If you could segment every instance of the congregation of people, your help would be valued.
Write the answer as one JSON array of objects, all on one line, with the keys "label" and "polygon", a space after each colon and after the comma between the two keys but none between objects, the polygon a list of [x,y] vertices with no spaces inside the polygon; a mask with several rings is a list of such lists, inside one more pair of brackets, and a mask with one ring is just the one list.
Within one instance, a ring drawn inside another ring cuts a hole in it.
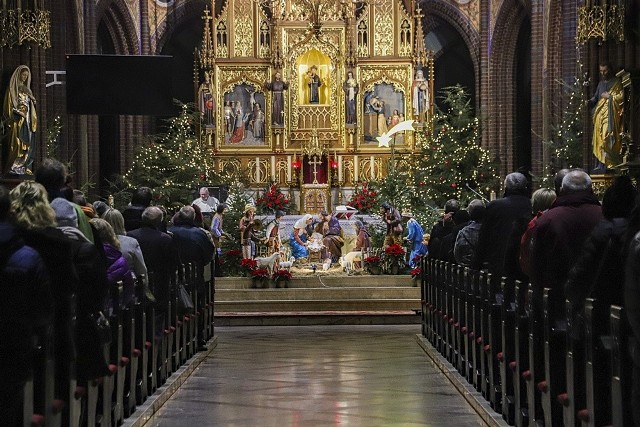
[{"label": "congregation of people", "polygon": [[[33,343],[49,328],[54,332],[55,395],[63,399],[70,374],[68,360],[74,360],[79,385],[108,374],[108,365],[92,324],[95,313],[112,311],[110,289],[121,283],[123,305],[130,305],[140,298],[155,306],[156,335],[165,330],[172,274],[178,264],[194,263],[196,288],[205,286],[205,266],[219,261],[223,240],[235,238],[224,231],[224,214],[227,208],[203,187],[191,205],[183,206],[170,219],[161,207],[152,206],[153,194],[147,186],[135,189],[129,205],[121,212],[100,201],[89,203],[82,192],[70,187],[65,165],[47,158],[36,172],[35,181],[24,181],[9,192],[0,186],[0,277],[5,293],[0,309],[1,338],[0,367],[16,373],[2,381],[0,416],[6,426],[18,423],[22,415],[21,389],[28,378],[33,357]],[[584,309],[585,298],[595,298],[602,304],[624,306],[635,338],[640,339],[640,200],[629,176],[618,176],[599,201],[593,190],[590,176],[584,170],[562,170],[555,176],[555,189],[541,188],[532,193],[529,178],[516,171],[504,179],[504,197],[488,202],[475,198],[464,209],[458,200],[447,200],[441,220],[426,234],[411,212],[403,212],[386,201],[380,205],[380,217],[384,226],[384,248],[394,244],[406,246],[406,264],[412,268],[418,267],[423,256],[530,283],[533,290],[532,305],[536,313],[542,313],[543,289],[552,288],[556,311],[551,314],[556,321],[566,321],[565,300],[569,301],[577,314]],[[271,253],[280,253],[288,241],[293,259],[305,261],[314,251],[330,264],[337,264],[345,246],[344,233],[338,217],[324,210],[317,215],[305,214],[295,222],[287,239],[282,240],[280,226],[285,213],[278,210],[263,235],[254,204],[247,204],[239,221],[239,240],[244,258],[255,258],[258,244],[266,245]],[[356,219],[354,252],[366,252],[372,247],[368,225]],[[640,402],[640,354],[636,349],[633,362],[633,401]],[[640,422],[639,406],[634,406],[636,422]],[[69,328],[70,317],[75,317],[75,328]]]},{"label": "congregation of people", "polygon": [[[113,306],[112,291],[117,285],[123,289],[118,304],[122,307],[130,307],[141,299],[155,310],[155,331],[147,331],[152,335],[160,336],[167,326],[171,279],[178,265],[192,263],[195,267],[193,287],[203,289],[205,285],[205,270],[213,259],[215,227],[211,232],[204,229],[202,211],[209,213],[213,210],[220,214],[222,205],[211,204],[208,194],[201,190],[201,203],[183,207],[170,219],[161,207],[151,206],[153,195],[151,189],[144,187],[136,189],[132,195],[130,204],[121,212],[100,201],[88,203],[82,192],[71,188],[65,166],[56,160],[46,159],[37,170],[34,181],[23,181],[10,191],[0,185],[0,281],[4,292],[0,312],[0,324],[3,329],[0,340],[0,366],[6,372],[15,372],[3,379],[0,388],[0,419],[3,426],[22,425],[23,406],[22,389],[30,376],[36,349],[41,340],[52,340],[55,375],[53,397],[58,401],[67,402],[70,377],[75,377],[79,387],[86,387],[89,382],[109,375],[109,365],[96,324],[96,316],[109,315],[119,308]],[[75,366],[75,374],[71,372],[70,366]]]},{"label": "congregation of people", "polygon": [[[431,230],[428,258],[468,267],[473,271],[486,271],[495,277],[530,283],[533,291],[531,305],[536,327],[541,329],[544,316],[548,316],[554,328],[562,330],[570,323],[577,338],[574,350],[578,361],[585,350],[582,320],[586,298],[593,298],[600,306],[595,324],[608,326],[609,306],[623,306],[632,332],[629,348],[633,364],[628,379],[633,380],[630,396],[624,396],[633,412],[636,425],[640,425],[640,355],[635,344],[640,337],[640,199],[631,179],[627,175],[618,176],[606,190],[600,203],[594,192],[591,178],[585,171],[564,169],[555,174],[554,189],[541,188],[531,193],[530,182],[524,174],[517,172],[509,174],[504,181],[504,197],[485,204],[480,200],[472,200],[464,210],[456,199],[447,201],[442,219]],[[603,398],[598,406],[610,398],[608,369],[595,372],[594,385]],[[555,387],[564,374],[564,356],[556,358],[551,369],[561,373],[555,380]],[[552,300],[546,302],[553,310],[544,314],[543,292],[549,288]],[[544,380],[544,368],[537,359],[536,382]],[[529,408],[530,413],[541,419],[542,408]],[[565,301],[570,303],[575,318],[568,318]],[[606,409],[598,413],[598,422],[607,420]],[[553,424],[563,424],[561,419],[553,418]],[[559,413],[553,408],[554,418]]]}]

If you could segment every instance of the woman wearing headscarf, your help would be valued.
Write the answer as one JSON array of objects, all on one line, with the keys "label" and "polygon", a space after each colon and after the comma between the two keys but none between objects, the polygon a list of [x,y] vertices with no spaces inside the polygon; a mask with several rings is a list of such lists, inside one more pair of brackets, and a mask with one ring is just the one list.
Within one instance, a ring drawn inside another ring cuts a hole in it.
[{"label": "woman wearing headscarf", "polygon": [[308,237],[306,229],[307,225],[311,224],[313,220],[313,216],[309,214],[306,214],[296,222],[293,227],[290,237],[290,244],[292,251],[292,255],[296,260],[302,258],[308,258],[309,254],[309,250],[307,248],[307,243]]}]

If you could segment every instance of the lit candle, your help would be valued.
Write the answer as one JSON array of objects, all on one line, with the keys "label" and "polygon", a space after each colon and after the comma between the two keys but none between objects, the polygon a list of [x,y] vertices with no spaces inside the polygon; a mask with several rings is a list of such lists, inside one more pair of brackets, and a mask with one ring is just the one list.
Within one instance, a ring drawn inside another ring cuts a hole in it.
[{"label": "lit candle", "polygon": [[371,180],[375,180],[375,160],[374,156],[371,156],[370,159],[370,176]]},{"label": "lit candle", "polygon": [[359,172],[358,155],[354,155],[354,183],[357,183],[359,179]]},{"label": "lit candle", "polygon": [[341,182],[343,181],[342,176],[342,155],[339,155],[338,158],[338,181]]},{"label": "lit candle", "polygon": [[260,179],[260,161],[259,157],[256,157],[255,161],[256,167],[256,175],[255,173],[257,183],[261,182]]},{"label": "lit candle", "polygon": [[290,183],[292,180],[292,174],[291,165],[292,159],[290,155],[288,155],[287,158],[287,179]]},{"label": "lit candle", "polygon": [[275,182],[276,172],[276,165],[275,156],[273,155],[271,155],[271,180]]}]

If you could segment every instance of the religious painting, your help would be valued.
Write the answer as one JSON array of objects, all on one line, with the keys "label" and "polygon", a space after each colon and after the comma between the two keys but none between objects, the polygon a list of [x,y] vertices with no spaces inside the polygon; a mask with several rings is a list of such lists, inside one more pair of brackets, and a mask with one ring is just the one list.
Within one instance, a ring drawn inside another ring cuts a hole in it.
[{"label": "religious painting", "polygon": [[[392,84],[382,83],[374,85],[373,90],[365,92],[363,99],[363,124],[364,140],[365,144],[377,144],[376,137],[380,136],[397,124],[405,120],[405,100],[404,93],[395,89]],[[404,133],[399,133],[394,136],[394,144],[404,144]]]},{"label": "religious painting", "polygon": [[245,83],[234,86],[232,91],[225,94],[224,97],[223,116],[224,120],[224,144],[227,146],[258,146],[265,145],[265,97],[263,92],[255,86]]}]

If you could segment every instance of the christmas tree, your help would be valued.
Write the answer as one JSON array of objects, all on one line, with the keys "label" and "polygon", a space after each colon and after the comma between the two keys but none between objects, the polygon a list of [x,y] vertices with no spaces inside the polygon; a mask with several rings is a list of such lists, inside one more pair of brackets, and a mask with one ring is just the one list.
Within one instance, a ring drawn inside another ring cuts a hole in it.
[{"label": "christmas tree", "polygon": [[150,187],[153,191],[155,199],[155,204],[170,207],[177,207],[191,203],[194,197],[194,192],[199,186],[221,182],[221,178],[211,172],[211,157],[197,136],[194,124],[198,122],[199,113],[187,105],[183,105],[179,116],[167,120],[167,133],[147,137],[143,144],[137,147],[131,169],[115,184],[122,190],[117,193],[120,199],[127,197],[127,192],[141,186]]},{"label": "christmas tree", "polygon": [[555,118],[556,125],[552,127],[552,136],[550,140],[543,142],[549,151],[549,163],[544,166],[545,175],[542,180],[542,185],[549,188],[553,188],[553,179],[556,172],[560,169],[582,167],[583,159],[584,109],[585,99],[583,87],[588,83],[587,79],[583,72],[582,64],[579,60],[577,64],[578,75],[571,84],[562,80],[558,81],[562,88],[562,99],[564,106],[559,116]]},{"label": "christmas tree", "polygon": [[441,94],[445,110],[438,110],[433,118],[431,132],[416,133],[417,147],[422,151],[413,157],[412,170],[415,190],[413,199],[429,200],[431,205],[442,207],[447,200],[454,198],[464,203],[481,196],[488,199],[491,191],[499,185],[494,164],[488,151],[481,147],[479,141],[479,120],[473,113],[468,95],[460,85],[443,88]]}]

